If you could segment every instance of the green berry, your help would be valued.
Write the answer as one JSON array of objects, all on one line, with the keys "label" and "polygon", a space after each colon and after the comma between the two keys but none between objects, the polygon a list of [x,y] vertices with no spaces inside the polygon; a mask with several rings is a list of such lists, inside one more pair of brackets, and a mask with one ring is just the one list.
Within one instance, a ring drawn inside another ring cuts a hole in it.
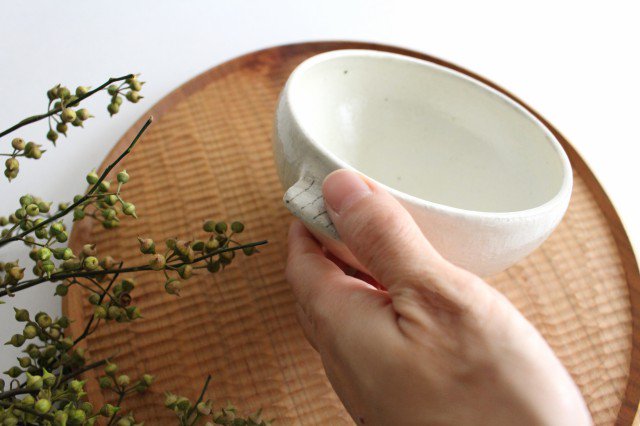
[{"label": "green berry", "polygon": [[112,376],[118,371],[118,367],[116,363],[107,363],[104,370],[106,374]]},{"label": "green berry", "polygon": [[111,195],[106,195],[104,198],[104,202],[106,205],[113,206],[118,202],[118,197],[114,194],[109,194]]},{"label": "green berry", "polygon": [[43,247],[38,250],[38,258],[43,261],[46,260],[47,260],[51,257],[52,253],[50,249],[46,247]]},{"label": "green berry", "polygon": [[47,213],[50,211],[51,205],[53,203],[49,202],[48,203],[46,202],[40,201],[36,203],[40,212],[43,213]]},{"label": "green berry", "polygon": [[83,108],[81,109],[79,109],[76,113],[78,118],[82,121],[84,121],[92,117],[93,117],[89,112],[87,109]]},{"label": "green berry", "polygon": [[53,235],[58,235],[59,233],[64,232],[64,224],[61,222],[54,222],[49,228],[49,232],[50,230]]},{"label": "green berry", "polygon": [[26,338],[21,334],[14,334],[6,344],[11,345],[15,347],[19,347],[25,342]]},{"label": "green berry", "polygon": [[47,133],[46,138],[55,144],[58,138],[58,133],[52,129],[50,129]]},{"label": "green berry", "polygon": [[33,406],[35,403],[35,398],[32,396],[34,395],[27,394],[21,401],[22,405],[29,407]]},{"label": "green berry", "polygon": [[64,248],[57,248],[52,250],[54,257],[59,260],[67,260],[72,258],[73,256],[73,251],[68,247]]},{"label": "green berry", "polygon": [[215,229],[216,233],[220,234],[224,234],[227,230],[227,224],[224,222],[219,222],[215,224]]},{"label": "green berry", "polygon": [[67,130],[68,132],[68,127],[66,123],[65,123],[62,122],[57,124],[56,129],[58,132],[64,134],[66,137]]},{"label": "green berry", "polygon": [[15,319],[20,322],[24,322],[29,320],[29,313],[26,309],[22,309],[14,308],[15,314]]},{"label": "green berry", "polygon": [[107,109],[111,116],[112,116],[118,113],[119,111],[119,104],[117,103],[110,103],[107,108]]},{"label": "green berry", "polygon": [[77,409],[71,409],[69,413],[69,424],[72,425],[84,425],[87,420],[87,418],[86,414],[83,410]]},{"label": "green berry", "polygon": [[79,86],[76,88],[75,95],[79,97],[84,95],[88,93],[89,89],[88,87],[83,86]]},{"label": "green berry", "polygon": [[141,82],[135,79],[134,79],[129,82],[129,85],[131,89],[132,90],[138,92],[141,90],[142,86]]},{"label": "green berry", "polygon": [[215,273],[219,271],[221,266],[221,265],[219,261],[215,261],[207,264],[207,270],[212,273]]},{"label": "green berry", "polygon": [[53,374],[49,372],[45,369],[43,367],[43,376],[42,374],[43,380],[43,384],[45,388],[50,388],[56,383],[57,379],[57,377]]},{"label": "green berry", "polygon": [[10,377],[12,378],[16,378],[20,376],[23,372],[21,369],[15,366],[4,372],[6,374]]},{"label": "green berry", "polygon": [[243,224],[240,222],[236,221],[231,224],[231,230],[235,233],[242,233],[244,229],[244,224]]},{"label": "green berry", "polygon": [[27,372],[26,374],[27,378],[26,383],[26,388],[29,389],[38,390],[42,388],[43,386],[43,379],[41,376],[37,375],[31,375],[31,374]]},{"label": "green berry", "polygon": [[40,414],[44,414],[48,413],[51,408],[51,402],[47,399],[39,399],[35,404],[34,409]]},{"label": "green berry", "polygon": [[178,397],[178,400],[176,404],[178,409],[184,411],[188,410],[190,408],[191,404],[189,400],[187,398],[183,397]]},{"label": "green berry", "polygon": [[112,256],[107,256],[103,258],[100,263],[103,268],[107,270],[112,268],[115,264],[116,263]]},{"label": "green berry", "polygon": [[31,358],[28,356],[24,356],[26,357],[19,357],[18,360],[19,363],[22,368],[28,368],[31,364]]},{"label": "green berry", "polygon": [[189,279],[192,275],[193,269],[191,265],[187,264],[182,266],[178,269],[178,273],[181,278],[185,279]]},{"label": "green berry", "polygon": [[70,321],[68,317],[64,316],[61,316],[56,322],[62,329],[69,327],[71,321]]},{"label": "green berry", "polygon": [[87,182],[92,185],[96,184],[98,182],[99,178],[96,171],[94,170],[90,172],[86,177]]},{"label": "green berry", "polygon": [[164,255],[160,254],[155,254],[149,262],[149,266],[154,270],[161,270],[165,268],[166,262]]},{"label": "green berry", "polygon": [[165,394],[165,399],[164,403],[165,407],[173,409],[178,401],[178,397],[174,394],[168,392],[166,393]]},{"label": "green berry", "polygon": [[32,339],[36,337],[38,333],[36,326],[30,323],[24,327],[23,334],[23,336],[27,339]]},{"label": "green berry", "polygon": [[127,170],[123,170],[117,174],[117,180],[118,182],[123,184],[128,182],[129,180],[129,174],[125,171]]},{"label": "green berry", "polygon": [[67,99],[71,97],[71,94],[67,87],[58,87],[57,94],[59,99]]},{"label": "green berry", "polygon": [[154,254],[155,252],[155,244],[153,240],[149,238],[144,238],[144,239],[139,237],[138,239],[140,246],[140,251],[144,254]]},{"label": "green berry", "polygon": [[107,309],[103,306],[96,306],[96,307],[94,310],[94,317],[99,319],[103,319],[107,318],[108,314]]},{"label": "green berry", "polygon": [[257,249],[254,247],[245,247],[242,249],[243,253],[247,256],[250,256],[257,252]]},{"label": "green berry", "polygon": [[206,416],[210,415],[212,410],[210,405],[203,401],[202,401],[197,404],[196,408],[198,412],[202,415]]},{"label": "green berry", "polygon": [[73,122],[76,118],[77,117],[76,113],[77,112],[70,108],[64,108],[60,115],[61,120],[64,122]]},{"label": "green berry", "polygon": [[142,381],[146,386],[150,386],[153,382],[155,379],[155,377],[149,374],[144,374],[142,377]]},{"label": "green berry", "polygon": [[122,207],[122,210],[124,214],[130,216],[138,218],[137,217],[136,211],[135,209],[135,205],[131,203],[125,202]]},{"label": "green berry", "polygon": [[[105,417],[109,418],[112,417],[119,411],[120,407],[117,407],[110,404],[105,404],[100,410],[100,414]],[[107,378],[105,378],[109,380],[111,379]]]},{"label": "green berry", "polygon": [[135,103],[139,102],[140,99],[142,99],[138,91],[133,90],[128,92],[127,92],[126,96],[127,100],[133,103]]},{"label": "green berry", "polygon": [[107,90],[110,96],[111,95],[115,95],[118,91],[118,86],[114,84],[113,84],[109,86]]},{"label": "green berry", "polygon": [[74,220],[79,220],[84,218],[85,217],[85,213],[83,209],[80,207],[76,207],[74,210],[73,214]]},{"label": "green berry", "polygon": [[51,317],[47,314],[43,312],[39,312],[35,317],[36,322],[40,327],[44,329],[49,327],[52,323],[52,321]]},{"label": "green berry", "polygon": [[215,227],[216,223],[215,222],[211,220],[208,220],[204,222],[203,226],[203,230],[206,232],[211,233],[215,231]]},{"label": "green berry", "polygon": [[180,281],[174,278],[171,278],[166,281],[165,286],[165,290],[168,294],[175,295],[179,295],[182,284]]},{"label": "green berry", "polygon": [[69,418],[69,416],[67,412],[61,410],[57,410],[59,411],[56,411],[54,417],[55,423],[53,423],[57,426],[59,425],[62,426],[66,426]]},{"label": "green berry", "polygon": [[68,387],[74,392],[78,394],[82,392],[83,392],[83,388],[85,383],[85,381],[73,380],[69,383]]},{"label": "green berry", "polygon": [[112,220],[116,217],[117,213],[115,209],[111,208],[109,208],[102,211],[102,213],[103,217],[107,220]]},{"label": "green berry", "polygon": [[98,379],[99,381],[99,387],[103,389],[112,387],[114,383],[113,384],[113,380],[109,377],[107,376],[103,376]]},{"label": "green berry", "polygon": [[25,141],[21,138],[14,138],[11,143],[12,147],[17,150],[24,150],[25,148]]},{"label": "green berry", "polygon": [[99,266],[99,261],[96,257],[92,256],[89,256],[84,259],[84,263],[83,264],[85,269],[89,271],[91,271],[96,270]]},{"label": "green berry", "polygon": [[5,162],[6,169],[11,171],[20,169],[19,168],[19,163],[17,159],[12,157],[10,158],[8,158]]},{"label": "green berry", "polygon": [[37,205],[35,204],[31,204],[27,206],[25,210],[28,216],[37,216],[40,212],[40,211]]},{"label": "green berry", "polygon": [[97,253],[96,245],[94,244],[85,244],[82,249],[82,254],[86,256],[95,256]]},{"label": "green berry", "polygon": [[58,85],[47,91],[47,96],[50,101],[51,101],[55,100],[58,96],[58,93],[59,85]]},{"label": "green berry", "polygon": [[129,376],[123,374],[117,377],[116,382],[119,386],[124,387],[128,386],[130,384],[130,380]]},{"label": "green berry", "polygon": [[93,406],[90,402],[86,401],[83,401],[80,405],[80,409],[86,413],[89,417],[93,412]]},{"label": "green berry", "polygon": [[20,280],[24,277],[24,268],[21,268],[17,266],[13,266],[15,267],[10,268],[7,274],[11,279],[12,281],[16,282]]}]

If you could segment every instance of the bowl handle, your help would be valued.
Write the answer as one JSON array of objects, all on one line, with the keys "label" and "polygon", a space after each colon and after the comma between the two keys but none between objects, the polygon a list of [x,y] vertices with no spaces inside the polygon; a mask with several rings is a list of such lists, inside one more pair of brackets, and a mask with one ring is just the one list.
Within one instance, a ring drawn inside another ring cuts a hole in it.
[{"label": "bowl handle", "polygon": [[286,191],[283,198],[284,203],[288,210],[297,217],[301,219],[307,226],[327,235],[336,240],[340,240],[337,231],[331,220],[325,207],[324,199],[322,193],[322,179],[304,173],[301,178]]}]

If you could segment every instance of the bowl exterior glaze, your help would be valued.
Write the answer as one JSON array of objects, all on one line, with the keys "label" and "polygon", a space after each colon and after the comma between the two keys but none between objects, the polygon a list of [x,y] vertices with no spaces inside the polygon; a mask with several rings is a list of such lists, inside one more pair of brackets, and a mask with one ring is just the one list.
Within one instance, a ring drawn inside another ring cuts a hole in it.
[{"label": "bowl exterior glaze", "polygon": [[[415,198],[380,183],[375,182],[386,189],[407,209],[431,244],[449,261],[481,276],[489,276],[504,270],[532,252],[553,232],[565,213],[570,199],[572,181],[568,181],[553,201],[538,208],[510,213],[479,212],[450,207]],[[327,215],[322,213],[323,209],[321,190],[322,181],[332,171],[345,168],[358,171],[328,152],[307,135],[297,120],[288,95],[291,86],[288,81],[281,93],[276,112],[273,139],[274,153],[279,177],[283,187],[290,195],[295,186],[309,188],[318,195],[312,198],[318,202],[311,209],[291,201],[285,196],[285,204],[295,215],[301,218],[312,233],[331,251],[343,260],[357,268],[362,267],[335,234]],[[567,172],[571,180],[571,171],[565,156]]]}]

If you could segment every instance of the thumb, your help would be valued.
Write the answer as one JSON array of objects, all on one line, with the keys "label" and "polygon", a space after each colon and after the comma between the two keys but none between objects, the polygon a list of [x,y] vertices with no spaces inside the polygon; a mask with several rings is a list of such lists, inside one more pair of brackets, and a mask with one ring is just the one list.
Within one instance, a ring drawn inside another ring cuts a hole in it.
[{"label": "thumb", "polygon": [[[345,245],[370,274],[393,294],[395,288],[417,286],[438,286],[438,282],[449,281],[443,276],[450,276],[457,269],[442,258],[424,236],[412,217],[400,204],[397,200],[381,187],[352,171],[346,170],[338,170],[328,175],[323,184],[323,192],[328,213]],[[439,293],[439,288],[431,288]]]}]

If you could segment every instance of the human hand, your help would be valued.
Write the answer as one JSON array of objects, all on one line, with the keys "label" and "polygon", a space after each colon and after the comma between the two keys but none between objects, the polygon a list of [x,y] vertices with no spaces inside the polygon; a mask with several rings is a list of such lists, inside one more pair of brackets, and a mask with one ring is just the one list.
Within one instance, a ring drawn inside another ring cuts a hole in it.
[{"label": "human hand", "polygon": [[323,189],[328,212],[344,243],[366,270],[353,275],[340,261],[325,253],[299,220],[292,224],[289,236],[289,255],[286,272],[298,302],[298,317],[307,338],[320,355],[329,380],[348,411],[357,423],[371,425],[427,424],[556,425],[586,425],[592,423],[588,410],[574,382],[540,334],[504,296],[478,277],[446,261],[431,246],[406,210],[383,189],[349,171],[339,170],[326,178]]}]

